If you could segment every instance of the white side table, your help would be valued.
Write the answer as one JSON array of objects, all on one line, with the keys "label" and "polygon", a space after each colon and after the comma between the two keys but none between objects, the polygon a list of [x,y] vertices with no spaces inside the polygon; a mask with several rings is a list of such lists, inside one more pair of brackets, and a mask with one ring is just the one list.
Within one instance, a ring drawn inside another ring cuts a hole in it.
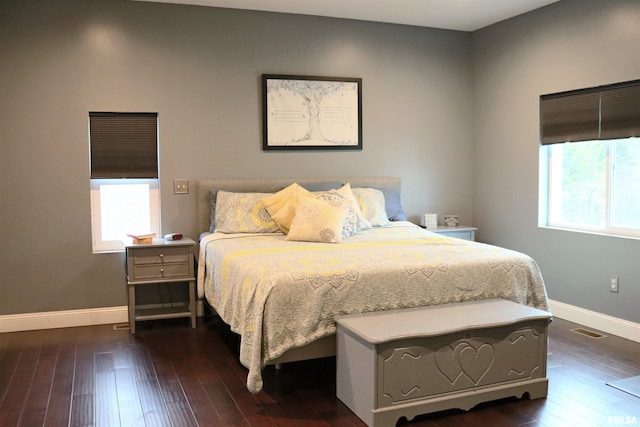
[{"label": "white side table", "polygon": [[472,241],[475,241],[475,233],[478,229],[476,227],[464,226],[463,225],[454,227],[442,226],[439,225],[437,228],[428,230],[448,237],[459,238]]},{"label": "white side table", "polygon": [[[125,241],[125,267],[128,295],[128,308],[131,333],[135,334],[135,320],[149,320],[173,318],[190,317],[192,328],[196,327],[194,250],[196,243],[188,238],[174,241],[166,241],[162,239],[155,239],[149,244],[137,244],[129,240]],[[171,304],[171,306],[155,308],[144,308],[136,307],[136,287],[149,284],[171,283],[172,282],[188,282],[189,290],[189,301],[181,304]]]}]

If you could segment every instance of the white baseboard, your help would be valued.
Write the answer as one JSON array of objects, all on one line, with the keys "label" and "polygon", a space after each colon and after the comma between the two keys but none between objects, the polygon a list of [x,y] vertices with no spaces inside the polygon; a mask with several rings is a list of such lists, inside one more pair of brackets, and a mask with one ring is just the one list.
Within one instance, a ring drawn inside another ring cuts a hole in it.
[{"label": "white baseboard", "polygon": [[[47,329],[117,323],[128,323],[128,306],[115,307],[33,313],[0,316],[0,333],[30,330]],[[635,341],[640,343],[640,324],[628,321],[553,300],[550,300],[551,310],[554,316],[611,334]],[[198,307],[198,316],[202,316],[202,306],[200,301]]]},{"label": "white baseboard", "polygon": [[617,318],[575,306],[552,300],[550,300],[551,311],[554,316],[566,320],[613,335],[619,336],[633,341],[640,342],[640,324]]},{"label": "white baseboard", "polygon": [[70,310],[9,315],[0,316],[0,333],[33,330],[71,327],[128,322],[128,310],[127,306],[122,306],[118,307],[111,307],[90,309]]}]

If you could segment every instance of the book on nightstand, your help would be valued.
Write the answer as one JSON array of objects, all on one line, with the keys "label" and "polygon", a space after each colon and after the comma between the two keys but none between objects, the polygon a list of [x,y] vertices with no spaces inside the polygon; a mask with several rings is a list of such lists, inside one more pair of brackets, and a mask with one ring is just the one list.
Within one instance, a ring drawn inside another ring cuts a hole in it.
[{"label": "book on nightstand", "polygon": [[143,234],[127,234],[127,236],[133,239],[133,243],[140,244],[150,244],[155,236],[155,233],[145,233]]}]

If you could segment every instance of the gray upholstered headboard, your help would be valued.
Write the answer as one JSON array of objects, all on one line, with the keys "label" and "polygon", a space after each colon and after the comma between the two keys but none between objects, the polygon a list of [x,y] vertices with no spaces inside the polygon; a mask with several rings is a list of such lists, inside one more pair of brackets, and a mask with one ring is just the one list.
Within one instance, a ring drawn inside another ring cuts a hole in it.
[{"label": "gray upholstered headboard", "polygon": [[400,193],[401,183],[400,178],[394,177],[337,177],[335,178],[302,178],[298,179],[292,178],[260,179],[228,180],[197,180],[198,226],[199,232],[208,231],[210,226],[210,193],[212,189],[234,192],[260,192],[269,193],[276,192],[295,182],[303,186],[311,184],[332,183],[336,182],[344,184],[350,183],[352,188],[359,187],[373,187],[381,190],[392,189]]}]

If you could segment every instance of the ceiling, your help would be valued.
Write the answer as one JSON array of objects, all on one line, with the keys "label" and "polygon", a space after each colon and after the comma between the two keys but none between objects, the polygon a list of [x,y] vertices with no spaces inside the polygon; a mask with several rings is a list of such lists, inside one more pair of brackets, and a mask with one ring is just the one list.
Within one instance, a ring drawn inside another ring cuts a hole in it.
[{"label": "ceiling", "polygon": [[254,10],[331,17],[391,23],[465,31],[473,31],[501,21],[553,3],[560,0],[138,0],[144,1]]}]

